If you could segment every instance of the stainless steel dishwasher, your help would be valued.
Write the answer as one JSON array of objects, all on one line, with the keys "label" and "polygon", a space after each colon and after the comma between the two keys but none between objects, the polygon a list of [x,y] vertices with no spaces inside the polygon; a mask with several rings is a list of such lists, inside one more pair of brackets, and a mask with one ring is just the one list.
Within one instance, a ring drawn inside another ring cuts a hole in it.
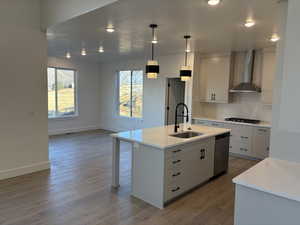
[{"label": "stainless steel dishwasher", "polygon": [[215,144],[214,163],[214,176],[217,176],[223,173],[227,172],[228,168],[229,154],[229,146],[230,138],[230,134],[229,132],[224,134],[216,136],[215,139]]}]

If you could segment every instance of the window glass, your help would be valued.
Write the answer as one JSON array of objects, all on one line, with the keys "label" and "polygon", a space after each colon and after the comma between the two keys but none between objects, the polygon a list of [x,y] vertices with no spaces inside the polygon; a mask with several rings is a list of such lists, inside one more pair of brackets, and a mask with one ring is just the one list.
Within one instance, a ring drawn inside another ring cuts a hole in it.
[{"label": "window glass", "polygon": [[120,112],[119,112],[121,116],[125,116],[130,117],[131,115],[131,71],[120,71],[119,82],[119,108]]},{"label": "window glass", "polygon": [[47,77],[48,83],[48,118],[52,118],[76,115],[76,86],[75,88],[76,72],[73,70],[53,68],[48,68],[48,73]]},{"label": "window glass", "polygon": [[142,118],[143,98],[143,71],[133,71],[132,74],[132,117]]},{"label": "window glass", "polygon": [[143,71],[120,71],[119,74],[119,115],[129,117],[142,118],[143,98]]},{"label": "window glass", "polygon": [[56,113],[56,103],[55,88],[56,90],[55,81],[55,69],[53,68],[48,68],[48,103],[48,117],[55,117]]},{"label": "window glass", "polygon": [[75,113],[75,88],[74,75],[74,71],[68,70],[57,69],[57,112],[58,116],[67,116],[74,115]]}]

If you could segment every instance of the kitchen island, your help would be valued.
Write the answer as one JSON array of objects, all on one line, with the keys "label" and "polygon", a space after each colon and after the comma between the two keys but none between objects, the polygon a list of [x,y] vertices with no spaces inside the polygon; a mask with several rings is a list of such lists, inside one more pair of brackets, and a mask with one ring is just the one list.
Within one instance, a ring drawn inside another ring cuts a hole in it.
[{"label": "kitchen island", "polygon": [[[181,124],[178,133],[174,134],[174,126],[166,126],[128,131],[112,134],[113,140],[112,187],[119,187],[120,142],[121,140],[132,143],[132,195],[159,208],[163,208],[165,204],[194,188],[202,184],[214,176],[214,169],[216,169],[214,162],[219,157],[215,156],[216,136],[220,137],[225,135],[229,138],[229,129],[192,125],[187,125]],[[229,142],[227,149],[223,149],[223,151],[229,152]]]}]

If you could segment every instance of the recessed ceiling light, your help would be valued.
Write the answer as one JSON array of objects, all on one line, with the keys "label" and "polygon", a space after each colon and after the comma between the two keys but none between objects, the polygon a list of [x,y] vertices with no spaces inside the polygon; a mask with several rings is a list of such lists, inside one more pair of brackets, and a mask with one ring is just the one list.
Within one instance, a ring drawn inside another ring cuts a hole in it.
[{"label": "recessed ceiling light", "polygon": [[98,50],[99,53],[103,53],[104,51],[104,50],[103,46],[100,46]]},{"label": "recessed ceiling light", "polygon": [[84,47],[81,51],[81,55],[84,56],[86,56],[86,49]]},{"label": "recessed ceiling light", "polygon": [[222,0],[207,0],[207,2],[210,6],[214,6],[218,5],[221,1]]},{"label": "recessed ceiling light", "polygon": [[71,56],[70,52],[67,52],[66,54],[66,58],[69,59],[71,58]]},{"label": "recessed ceiling light", "polygon": [[273,34],[271,38],[270,39],[271,42],[276,42],[280,40],[280,38],[277,34]]},{"label": "recessed ceiling light", "polygon": [[249,28],[255,25],[255,21],[251,19],[247,19],[244,25],[245,27]]},{"label": "recessed ceiling light", "polygon": [[106,29],[107,32],[109,33],[113,33],[115,31],[114,27],[110,26],[109,25]]}]

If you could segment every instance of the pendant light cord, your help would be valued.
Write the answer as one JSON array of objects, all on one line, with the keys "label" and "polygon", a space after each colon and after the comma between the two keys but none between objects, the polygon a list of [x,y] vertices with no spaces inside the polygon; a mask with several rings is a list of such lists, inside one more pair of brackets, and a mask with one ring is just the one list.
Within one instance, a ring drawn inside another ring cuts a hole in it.
[{"label": "pendant light cord", "polygon": [[154,31],[154,29],[156,28],[152,27],[152,62],[154,59],[154,43],[153,42],[155,34]]},{"label": "pendant light cord", "polygon": [[186,37],[186,43],[185,56],[185,66],[187,66],[187,52],[188,44],[188,40]]}]

